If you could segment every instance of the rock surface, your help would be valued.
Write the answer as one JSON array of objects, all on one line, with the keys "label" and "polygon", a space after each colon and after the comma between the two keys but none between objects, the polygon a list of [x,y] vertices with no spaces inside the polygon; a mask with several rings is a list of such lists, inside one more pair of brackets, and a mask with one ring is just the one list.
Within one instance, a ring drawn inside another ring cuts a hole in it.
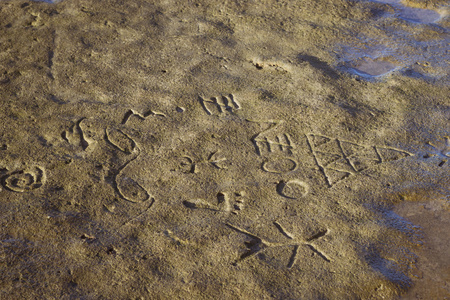
[{"label": "rock surface", "polygon": [[396,16],[396,7],[386,3],[358,1],[217,1],[67,0],[59,2],[0,1],[0,224],[0,299],[399,299],[446,299],[450,297],[448,239],[450,164],[450,126],[448,20],[442,1],[406,2],[402,5],[438,11],[442,18],[433,23],[417,24]]}]

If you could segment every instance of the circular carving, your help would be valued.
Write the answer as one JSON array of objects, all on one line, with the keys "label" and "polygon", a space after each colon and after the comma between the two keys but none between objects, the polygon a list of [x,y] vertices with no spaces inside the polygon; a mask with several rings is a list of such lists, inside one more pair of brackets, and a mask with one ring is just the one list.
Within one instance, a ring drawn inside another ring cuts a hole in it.
[{"label": "circular carving", "polygon": [[45,172],[42,168],[36,167],[32,169],[21,170],[13,172],[7,176],[2,180],[3,185],[9,190],[16,192],[24,192],[36,189],[40,187],[44,184],[46,179]]},{"label": "circular carving", "polygon": [[293,179],[295,180],[283,181],[281,181],[277,186],[277,191],[281,196],[292,199],[297,199],[303,197],[307,195],[309,191],[309,187],[308,184],[302,181]]},{"label": "circular carving", "polygon": [[277,158],[279,159],[275,159],[264,162],[262,166],[262,169],[267,172],[274,173],[284,173],[296,170],[298,165],[296,161],[290,158]]},{"label": "circular carving", "polygon": [[125,200],[136,203],[143,202],[149,199],[150,197],[149,193],[144,189],[141,185],[131,178],[127,177],[121,177],[117,179],[117,188],[120,194]]}]

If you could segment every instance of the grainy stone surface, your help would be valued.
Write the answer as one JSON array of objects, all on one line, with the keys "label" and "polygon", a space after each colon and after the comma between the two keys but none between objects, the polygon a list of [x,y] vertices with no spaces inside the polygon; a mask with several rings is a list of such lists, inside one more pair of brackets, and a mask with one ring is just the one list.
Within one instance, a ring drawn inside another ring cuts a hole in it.
[{"label": "grainy stone surface", "polygon": [[[448,234],[449,204],[450,127],[447,8],[440,2],[403,2],[410,7],[433,9],[443,16],[436,24],[414,24],[398,17],[398,8],[386,3],[336,0],[326,1],[111,1],[68,0],[59,2],[0,1],[0,178],[0,299],[398,299],[446,299],[450,297]],[[352,73],[351,65],[360,60],[385,62],[397,67],[386,74],[365,64],[364,76]]]}]

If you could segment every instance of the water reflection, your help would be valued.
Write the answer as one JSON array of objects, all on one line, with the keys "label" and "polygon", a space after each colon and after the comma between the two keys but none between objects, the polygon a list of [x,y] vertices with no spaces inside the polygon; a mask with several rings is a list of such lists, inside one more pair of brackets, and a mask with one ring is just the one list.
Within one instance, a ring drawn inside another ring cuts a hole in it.
[{"label": "water reflection", "polygon": [[385,3],[391,5],[399,11],[399,17],[404,20],[416,23],[425,23],[423,24],[433,23],[439,21],[442,16],[436,11],[428,9],[414,8],[406,6],[402,4],[401,0],[376,0],[375,2]]},{"label": "water reflection", "polygon": [[424,9],[416,8],[404,7],[400,13],[400,18],[401,18],[405,20],[417,23],[433,23],[439,21],[441,17],[441,15],[437,12],[433,10]]},{"label": "water reflection", "polygon": [[37,2],[42,2],[54,4],[61,2],[63,0],[31,0]]},{"label": "water reflection", "polygon": [[392,6],[396,12],[393,19],[392,15],[378,20],[369,20],[366,26],[368,35],[362,35],[358,32],[353,32],[350,43],[346,45],[339,45],[336,52],[339,62],[338,66],[344,70],[367,79],[384,76],[395,71],[399,71],[408,76],[436,79],[448,76],[449,66],[448,58],[450,53],[450,36],[447,29],[436,23],[443,17],[435,10],[408,7],[402,4],[400,0],[377,0],[372,2],[384,3]]},{"label": "water reflection", "polygon": [[396,70],[399,66],[389,61],[384,58],[379,58],[373,59],[369,57],[364,57],[349,64],[355,73],[361,76],[366,77],[376,77],[384,75]]}]

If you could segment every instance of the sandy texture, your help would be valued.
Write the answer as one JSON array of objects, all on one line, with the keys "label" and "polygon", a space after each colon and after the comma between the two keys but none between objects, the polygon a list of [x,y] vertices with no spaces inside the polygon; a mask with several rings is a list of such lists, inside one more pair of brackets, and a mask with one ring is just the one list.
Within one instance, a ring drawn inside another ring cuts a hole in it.
[{"label": "sandy texture", "polygon": [[[426,299],[431,280],[436,284],[434,300],[449,297],[449,250],[442,241],[448,241],[449,197],[450,117],[448,53],[444,45],[448,38],[448,20],[445,16],[436,24],[412,24],[395,16],[395,8],[385,3],[344,1],[184,1],[87,1],[67,0],[56,4],[20,1],[0,1],[0,171],[2,188],[0,192],[0,299],[395,299],[403,294],[410,299]],[[363,76],[352,73],[351,67],[363,58]],[[435,218],[420,211],[431,202]],[[388,45],[395,45],[395,55],[379,50]],[[372,62],[383,61],[384,65],[372,68]],[[359,48],[357,52],[345,52],[348,47]],[[368,54],[355,54],[366,46]],[[440,265],[439,273],[432,274],[435,266]],[[420,46],[407,41],[413,38]]]}]

